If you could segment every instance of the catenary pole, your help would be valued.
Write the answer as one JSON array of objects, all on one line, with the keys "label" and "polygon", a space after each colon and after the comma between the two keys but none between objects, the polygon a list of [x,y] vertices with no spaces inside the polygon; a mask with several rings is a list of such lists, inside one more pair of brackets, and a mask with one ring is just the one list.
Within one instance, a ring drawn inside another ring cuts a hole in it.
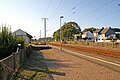
[{"label": "catenary pole", "polygon": [[44,33],[45,45],[46,43],[46,21],[49,19],[47,18],[42,18],[42,19],[44,22]]}]

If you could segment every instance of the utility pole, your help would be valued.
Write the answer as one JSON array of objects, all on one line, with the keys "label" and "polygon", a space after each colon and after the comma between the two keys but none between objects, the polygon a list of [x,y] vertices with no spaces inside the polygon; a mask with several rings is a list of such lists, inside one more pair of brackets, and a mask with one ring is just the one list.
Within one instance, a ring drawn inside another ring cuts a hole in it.
[{"label": "utility pole", "polygon": [[41,29],[40,31],[40,39],[41,37]]},{"label": "utility pole", "polygon": [[65,17],[61,16],[60,17],[60,49],[62,52],[62,34],[61,25],[61,21],[62,23],[61,19]]},{"label": "utility pole", "polygon": [[40,36],[39,34],[40,38],[39,36],[39,42],[41,39],[41,29],[40,31]]},{"label": "utility pole", "polygon": [[48,20],[48,18],[42,18],[43,21],[44,19],[44,33],[45,43],[46,45],[46,20]]}]

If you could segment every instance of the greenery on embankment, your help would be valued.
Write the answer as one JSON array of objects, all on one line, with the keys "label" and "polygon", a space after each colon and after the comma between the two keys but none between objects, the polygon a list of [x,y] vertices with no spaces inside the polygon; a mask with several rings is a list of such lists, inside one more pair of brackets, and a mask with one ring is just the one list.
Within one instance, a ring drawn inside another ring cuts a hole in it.
[{"label": "greenery on embankment", "polygon": [[[21,38],[14,35],[13,34],[11,31],[11,29],[5,25],[3,27],[3,24],[0,28],[0,60],[12,54],[12,52],[16,52],[16,51],[18,44],[19,43],[23,45],[24,45],[24,40]],[[23,46],[22,45],[22,47],[23,47]]]},{"label": "greenery on embankment", "polygon": [[31,55],[30,56],[24,64],[24,65],[20,70],[18,75],[17,75],[15,80],[49,80],[49,79],[51,80],[53,79],[51,79],[50,78],[49,75],[50,72],[55,72],[52,70],[47,68],[47,67],[44,62],[45,58],[44,60],[43,53],[39,51],[32,50]]}]

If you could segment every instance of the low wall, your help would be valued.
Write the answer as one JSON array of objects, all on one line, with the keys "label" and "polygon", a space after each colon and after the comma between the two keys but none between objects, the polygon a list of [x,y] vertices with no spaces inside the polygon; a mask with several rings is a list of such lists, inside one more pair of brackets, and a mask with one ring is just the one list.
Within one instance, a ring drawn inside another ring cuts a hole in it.
[{"label": "low wall", "polygon": [[99,47],[105,47],[108,48],[106,47],[113,48],[120,48],[120,42],[108,42],[110,41],[102,42],[92,42],[78,41],[67,41],[68,44],[72,44],[84,46],[92,46],[96,47],[94,46]]}]

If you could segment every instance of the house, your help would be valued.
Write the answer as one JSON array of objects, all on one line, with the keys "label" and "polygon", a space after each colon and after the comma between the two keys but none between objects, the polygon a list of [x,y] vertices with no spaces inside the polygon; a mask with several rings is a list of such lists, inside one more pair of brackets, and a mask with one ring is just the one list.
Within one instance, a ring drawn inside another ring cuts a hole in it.
[{"label": "house", "polygon": [[95,42],[99,41],[98,40],[99,37],[101,39],[99,35],[100,35],[100,33],[104,28],[100,29],[97,29],[94,31],[93,32]]},{"label": "house", "polygon": [[94,41],[94,37],[93,33],[92,33],[89,31],[85,32],[83,32],[82,37],[84,39],[91,40],[89,41]]},{"label": "house", "polygon": [[107,28],[104,28],[101,32],[101,34],[103,38],[106,37],[110,39],[112,39],[117,38],[115,36],[115,32],[113,31],[111,27]]},{"label": "house", "polygon": [[75,34],[74,37],[75,42],[76,41],[80,39],[81,34]]},{"label": "house", "polygon": [[116,34],[115,33],[111,27],[107,28],[97,29],[93,32],[95,38],[95,42],[102,42],[105,41],[103,40],[107,38],[110,39],[115,39],[116,38]]},{"label": "house", "polygon": [[31,43],[31,39],[33,38],[31,35],[24,31],[20,29],[19,29],[14,32],[12,33],[15,34],[17,36],[24,38],[26,44],[27,43]]},{"label": "house", "polygon": [[118,28],[113,28],[111,29],[115,32],[117,40],[118,39],[120,39],[120,29]]}]

